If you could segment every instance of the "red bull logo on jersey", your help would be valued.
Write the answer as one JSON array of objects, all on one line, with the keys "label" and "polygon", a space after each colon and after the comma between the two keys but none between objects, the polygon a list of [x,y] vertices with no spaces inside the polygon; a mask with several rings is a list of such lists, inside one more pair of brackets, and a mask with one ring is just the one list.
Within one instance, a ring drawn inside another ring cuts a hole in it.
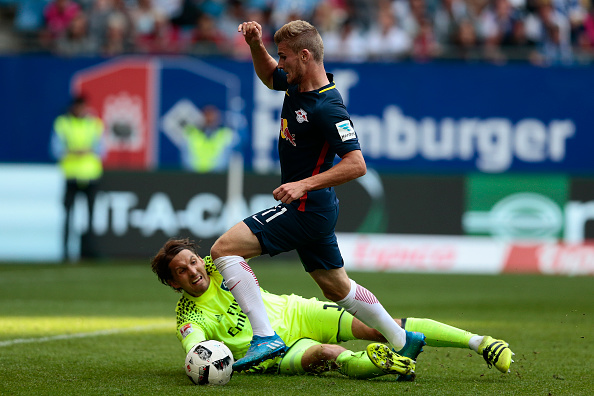
[{"label": "red bull logo on jersey", "polygon": [[280,134],[281,138],[288,141],[294,146],[296,146],[295,138],[294,135],[289,132],[288,125],[288,121],[285,119],[281,118],[281,125]]}]

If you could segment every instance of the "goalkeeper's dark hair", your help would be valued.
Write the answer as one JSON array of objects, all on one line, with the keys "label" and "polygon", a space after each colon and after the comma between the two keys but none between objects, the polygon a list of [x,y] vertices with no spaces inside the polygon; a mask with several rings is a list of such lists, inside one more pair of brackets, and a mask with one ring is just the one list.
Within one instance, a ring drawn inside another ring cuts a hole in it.
[{"label": "goalkeeper's dark hair", "polygon": [[[151,260],[151,266],[152,270],[157,276],[160,282],[170,287],[169,281],[173,280],[173,278],[169,265],[174,257],[183,250],[187,249],[197,255],[199,255],[197,251],[199,247],[193,241],[188,238],[179,239],[171,238],[165,244]],[[181,290],[173,288],[177,291]]]}]

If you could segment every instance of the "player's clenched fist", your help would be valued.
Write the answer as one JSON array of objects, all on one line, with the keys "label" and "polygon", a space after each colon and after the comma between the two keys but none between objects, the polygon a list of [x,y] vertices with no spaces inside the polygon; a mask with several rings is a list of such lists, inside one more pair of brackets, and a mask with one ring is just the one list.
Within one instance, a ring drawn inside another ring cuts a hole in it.
[{"label": "player's clenched fist", "polygon": [[287,183],[280,186],[273,191],[273,197],[277,200],[282,202],[288,204],[302,197],[307,191],[304,187],[302,183],[298,182],[290,182],[292,183]]},{"label": "player's clenched fist", "polygon": [[262,40],[262,29],[261,25],[254,21],[249,22],[244,22],[238,26],[238,32],[241,32],[244,36],[245,40],[248,45],[259,44]]}]

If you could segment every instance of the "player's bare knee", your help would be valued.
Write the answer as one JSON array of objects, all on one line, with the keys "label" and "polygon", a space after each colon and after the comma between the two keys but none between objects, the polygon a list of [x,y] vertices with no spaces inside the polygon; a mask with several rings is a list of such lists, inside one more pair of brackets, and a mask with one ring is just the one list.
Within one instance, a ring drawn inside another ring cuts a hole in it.
[{"label": "player's bare knee", "polygon": [[330,301],[337,302],[345,298],[348,293],[344,293],[339,290],[329,288],[327,289],[323,289],[322,291],[326,299],[329,299]]},{"label": "player's bare knee", "polygon": [[336,302],[342,300],[349,294],[350,290],[350,280],[349,283],[335,282],[330,281],[332,280],[321,278],[315,279],[324,295],[325,298],[331,301]]},{"label": "player's bare knee", "polygon": [[369,340],[381,342],[387,342],[387,339],[383,336],[381,332],[375,329],[371,328],[370,331],[370,333]]},{"label": "player's bare knee", "polygon": [[336,359],[336,358],[346,349],[342,347],[337,345],[325,344],[321,344],[320,347],[319,351],[318,351],[320,359],[324,360],[325,361],[332,361]]},{"label": "player's bare knee", "polygon": [[358,339],[380,342],[385,342],[387,341],[383,335],[377,330],[366,325],[358,319],[354,317],[352,324],[352,334]]},{"label": "player's bare knee", "polygon": [[223,243],[221,243],[221,238],[220,238],[215,241],[215,242],[211,247],[210,254],[212,259],[214,260],[220,257],[224,256]]},{"label": "player's bare knee", "polygon": [[326,344],[317,345],[310,350],[312,356],[314,356],[316,361],[333,361],[346,349],[338,345]]},{"label": "player's bare knee", "polygon": [[224,234],[218,238],[212,246],[211,249],[210,254],[213,260],[214,260],[220,257],[228,256],[233,255],[237,255],[238,253],[233,251],[233,244],[231,238],[226,234]]}]

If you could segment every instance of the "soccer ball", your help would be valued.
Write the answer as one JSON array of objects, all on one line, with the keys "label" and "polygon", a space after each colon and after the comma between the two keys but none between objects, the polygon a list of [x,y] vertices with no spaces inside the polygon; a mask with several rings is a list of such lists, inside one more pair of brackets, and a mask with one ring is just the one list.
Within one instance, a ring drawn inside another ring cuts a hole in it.
[{"label": "soccer ball", "polygon": [[194,384],[199,385],[213,384],[214,385],[224,385],[229,382],[233,373],[232,366],[234,362],[233,356],[229,348],[221,342],[214,340],[207,340],[199,343],[193,347],[188,353],[185,360],[185,367],[186,373],[189,378]]}]

